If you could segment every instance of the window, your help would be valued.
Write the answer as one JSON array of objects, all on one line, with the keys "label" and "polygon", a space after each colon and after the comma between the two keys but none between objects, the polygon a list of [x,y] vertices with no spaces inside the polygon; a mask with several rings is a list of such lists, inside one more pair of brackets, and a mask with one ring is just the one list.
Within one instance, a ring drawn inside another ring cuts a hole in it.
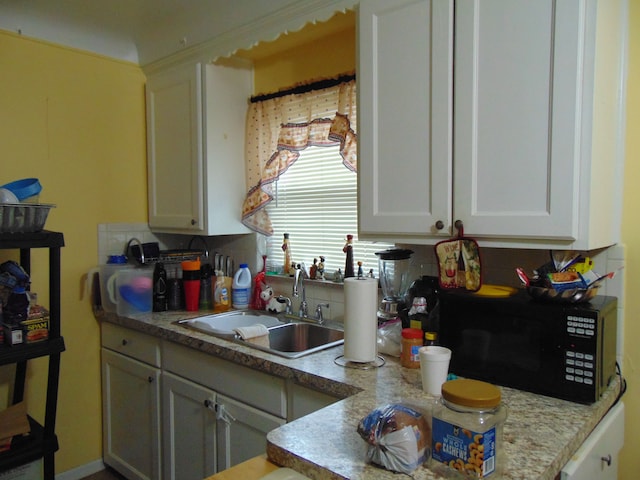
[{"label": "window", "polygon": [[276,199],[266,207],[275,233],[268,240],[268,259],[282,267],[284,260],[284,254],[281,248],[284,233],[289,233],[292,256],[292,260],[297,263],[304,263],[308,270],[314,258],[325,257],[325,276],[330,279],[339,267],[344,274],[345,256],[342,250],[348,233],[353,235],[354,269],[357,274],[357,262],[362,260],[364,275],[372,268],[376,277],[378,276],[378,260],[375,252],[393,246],[388,244],[357,241],[357,174],[344,166],[339,151],[339,145],[322,147],[311,146],[301,151],[298,160],[281,175],[275,184],[274,191]]}]

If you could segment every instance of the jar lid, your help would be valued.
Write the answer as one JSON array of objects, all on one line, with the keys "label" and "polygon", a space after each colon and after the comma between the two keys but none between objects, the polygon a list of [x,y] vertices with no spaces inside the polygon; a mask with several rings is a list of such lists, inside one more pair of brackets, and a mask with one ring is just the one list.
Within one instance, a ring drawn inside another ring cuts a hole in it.
[{"label": "jar lid", "polygon": [[422,331],[421,329],[413,328],[405,328],[403,329],[402,330],[402,336],[403,338],[414,339],[422,339]]},{"label": "jar lid", "polygon": [[453,403],[460,405],[477,408],[487,407],[492,408],[499,405],[501,398],[501,391],[495,386],[485,382],[469,379],[457,379],[446,382],[442,385],[442,395],[444,399]]},{"label": "jar lid", "polygon": [[434,340],[437,338],[437,334],[434,332],[426,332],[425,335],[425,339],[430,340]]}]

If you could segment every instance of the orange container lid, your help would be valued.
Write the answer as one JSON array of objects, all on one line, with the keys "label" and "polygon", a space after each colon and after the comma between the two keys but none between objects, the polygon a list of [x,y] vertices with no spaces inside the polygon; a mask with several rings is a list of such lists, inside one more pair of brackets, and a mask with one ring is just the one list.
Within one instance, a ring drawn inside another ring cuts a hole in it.
[{"label": "orange container lid", "polygon": [[185,261],[181,262],[181,266],[183,271],[189,271],[200,270],[201,264],[200,260],[198,258],[197,260],[189,261]]}]

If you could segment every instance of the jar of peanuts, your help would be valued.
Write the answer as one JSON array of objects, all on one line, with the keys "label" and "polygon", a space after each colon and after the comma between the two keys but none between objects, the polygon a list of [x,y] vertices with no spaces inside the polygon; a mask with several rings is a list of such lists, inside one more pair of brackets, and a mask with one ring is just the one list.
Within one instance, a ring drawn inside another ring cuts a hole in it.
[{"label": "jar of peanuts", "polygon": [[421,329],[411,328],[404,328],[401,333],[402,337],[401,346],[401,366],[408,368],[420,368],[419,355],[419,348],[423,346],[423,333]]}]

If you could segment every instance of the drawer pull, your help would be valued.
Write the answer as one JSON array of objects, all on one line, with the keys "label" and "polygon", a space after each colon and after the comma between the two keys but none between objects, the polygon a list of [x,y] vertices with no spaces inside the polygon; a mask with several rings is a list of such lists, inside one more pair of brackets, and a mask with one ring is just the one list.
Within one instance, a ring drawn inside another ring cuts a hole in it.
[{"label": "drawer pull", "polygon": [[601,457],[601,460],[607,464],[607,466],[611,466],[612,460],[611,454],[609,454],[606,456]]},{"label": "drawer pull", "polygon": [[121,343],[122,343],[122,346],[126,346],[128,343],[129,342],[125,339],[123,339]]},{"label": "drawer pull", "polygon": [[217,420],[221,420],[228,424],[229,424],[236,421],[236,418],[232,416],[229,412],[227,412],[224,405],[222,404],[216,404],[215,411],[216,409],[216,418]]}]

